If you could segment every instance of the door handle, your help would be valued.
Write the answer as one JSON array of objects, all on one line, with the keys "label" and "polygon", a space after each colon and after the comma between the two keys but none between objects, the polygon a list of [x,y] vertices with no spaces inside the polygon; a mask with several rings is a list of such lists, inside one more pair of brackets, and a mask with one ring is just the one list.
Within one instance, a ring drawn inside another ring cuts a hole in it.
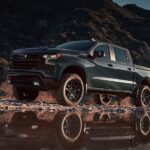
[{"label": "door handle", "polygon": [[109,67],[113,67],[113,65],[112,64],[108,64]]},{"label": "door handle", "polygon": [[127,68],[127,70],[132,71],[132,69],[131,68]]}]

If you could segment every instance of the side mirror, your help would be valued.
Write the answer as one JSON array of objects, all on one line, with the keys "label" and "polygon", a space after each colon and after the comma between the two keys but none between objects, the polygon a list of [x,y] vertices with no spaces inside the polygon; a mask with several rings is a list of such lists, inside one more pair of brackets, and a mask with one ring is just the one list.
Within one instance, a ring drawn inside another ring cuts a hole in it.
[{"label": "side mirror", "polygon": [[105,55],[104,51],[94,51],[93,56],[93,57],[97,57],[102,58],[100,57],[105,57]]}]

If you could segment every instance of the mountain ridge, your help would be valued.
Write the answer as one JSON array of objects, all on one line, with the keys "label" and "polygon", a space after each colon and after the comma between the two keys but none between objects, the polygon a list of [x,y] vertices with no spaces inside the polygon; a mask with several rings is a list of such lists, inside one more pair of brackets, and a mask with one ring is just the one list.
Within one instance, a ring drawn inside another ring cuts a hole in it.
[{"label": "mountain ridge", "polygon": [[95,38],[96,40],[109,42],[123,46],[129,48],[135,63],[141,65],[150,67],[150,62],[149,58],[150,54],[150,32],[149,28],[150,22],[150,12],[141,8],[137,7],[133,5],[128,5],[121,7],[115,3],[111,0],[75,0],[77,1],[69,0],[42,0],[32,0],[34,1],[24,0],[21,1],[17,0],[1,0],[0,3],[0,50],[1,56],[6,57],[11,53],[11,51],[17,48],[32,47],[43,46],[47,46],[51,47],[61,43],[73,40],[78,40]]}]

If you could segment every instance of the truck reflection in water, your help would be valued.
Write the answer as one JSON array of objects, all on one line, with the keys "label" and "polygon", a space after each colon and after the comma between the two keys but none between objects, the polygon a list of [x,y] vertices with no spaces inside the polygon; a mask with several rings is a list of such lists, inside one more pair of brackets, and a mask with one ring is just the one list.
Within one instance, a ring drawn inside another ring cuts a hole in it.
[{"label": "truck reflection in water", "polygon": [[[142,114],[134,114],[136,115],[130,114],[123,114],[119,115],[115,114],[115,115],[107,113],[101,114],[95,114],[94,119],[94,121],[92,122],[87,123],[86,132],[86,146],[90,149],[98,149],[102,148],[103,150],[106,149],[122,149],[135,148],[142,144],[143,144],[143,147],[141,147],[141,149],[150,142],[150,119],[148,113],[142,112]],[[138,113],[140,112],[135,112]]]},{"label": "truck reflection in water", "polygon": [[103,149],[101,150],[110,149],[126,149],[131,148],[144,149],[150,149],[150,120],[149,113],[145,110],[141,108],[137,108],[129,113],[125,112],[120,113],[106,112],[95,112],[97,113],[89,112],[63,112],[6,112],[0,112],[0,149],[7,150],[24,150],[28,149],[45,150],[74,149],[81,149],[88,150]]}]

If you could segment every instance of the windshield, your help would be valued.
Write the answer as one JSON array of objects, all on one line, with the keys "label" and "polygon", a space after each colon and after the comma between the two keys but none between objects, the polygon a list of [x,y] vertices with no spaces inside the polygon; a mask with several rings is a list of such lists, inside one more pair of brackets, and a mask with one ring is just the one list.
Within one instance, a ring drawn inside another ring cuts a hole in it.
[{"label": "windshield", "polygon": [[78,41],[68,42],[57,46],[57,48],[64,49],[74,50],[83,51],[87,51],[96,44],[94,43],[96,42],[88,40],[86,41]]}]

